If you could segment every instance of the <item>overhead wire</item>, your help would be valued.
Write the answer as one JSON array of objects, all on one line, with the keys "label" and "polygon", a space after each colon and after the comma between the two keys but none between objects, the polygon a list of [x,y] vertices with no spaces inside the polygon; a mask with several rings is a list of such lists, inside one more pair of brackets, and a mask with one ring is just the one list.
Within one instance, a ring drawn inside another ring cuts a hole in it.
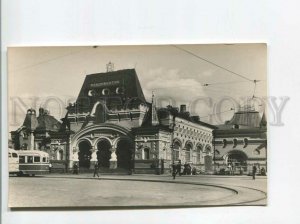
[{"label": "overhead wire", "polygon": [[[16,69],[10,70],[10,72],[16,72],[30,68],[41,65],[41,64],[45,64],[59,59],[62,58],[67,57],[72,55],[77,54],[84,51],[90,50],[92,48],[86,48],[88,49],[77,50],[79,51],[70,52],[70,53],[59,56],[43,61],[36,63],[32,65],[27,66]],[[97,47],[92,47],[95,48]]]},{"label": "overhead wire", "polygon": [[218,114],[226,113],[230,111],[233,111],[235,109],[233,108],[228,109],[230,110],[222,111],[217,113],[211,114],[204,116],[200,116],[200,118],[204,118],[212,116]]},{"label": "overhead wire", "polygon": [[233,84],[245,82],[248,82],[246,81],[234,81],[230,82],[224,82],[210,83],[205,83],[201,86],[207,86],[216,85],[220,85]]},{"label": "overhead wire", "polygon": [[250,82],[252,82],[254,81],[242,75],[235,72],[224,67],[213,62],[198,55],[197,55],[194,53],[178,46],[176,45],[170,45],[172,46],[191,55],[201,60],[213,65],[226,71],[237,76],[239,76],[239,77],[244,79]]},{"label": "overhead wire", "polygon": [[[254,84],[253,91],[252,99],[256,98],[255,97],[256,87],[257,82],[262,81],[264,80],[255,80],[250,79],[245,76],[231,70],[215,63],[192,52],[188,50],[183,48],[176,45],[170,45],[178,49],[199,59],[208,63],[224,70],[228,72],[246,80]],[[216,84],[210,83],[206,83],[202,85],[205,87],[207,87],[212,85],[225,84],[229,84],[230,82],[226,83],[214,83]],[[232,83],[234,83],[233,81]]]}]

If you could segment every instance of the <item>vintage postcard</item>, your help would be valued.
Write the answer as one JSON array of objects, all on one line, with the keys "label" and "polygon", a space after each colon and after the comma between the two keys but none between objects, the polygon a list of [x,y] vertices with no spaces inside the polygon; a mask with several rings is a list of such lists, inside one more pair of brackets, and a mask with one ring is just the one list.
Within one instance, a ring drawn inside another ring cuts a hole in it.
[{"label": "vintage postcard", "polygon": [[263,44],[208,44],[203,45],[84,46],[80,47],[12,47],[8,49],[8,112],[9,148],[7,149],[9,165],[9,196],[8,207],[13,208],[48,208],[59,207],[76,208],[93,207],[97,208],[150,207],[185,207],[247,205],[267,205],[267,119],[266,115],[267,79],[267,46]]}]

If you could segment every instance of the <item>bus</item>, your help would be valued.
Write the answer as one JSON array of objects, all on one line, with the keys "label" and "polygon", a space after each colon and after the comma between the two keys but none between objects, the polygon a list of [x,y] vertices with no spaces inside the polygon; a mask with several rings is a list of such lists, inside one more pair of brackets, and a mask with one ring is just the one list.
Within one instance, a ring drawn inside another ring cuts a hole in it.
[{"label": "bus", "polygon": [[13,149],[9,148],[8,153],[9,172],[9,174],[19,174],[19,156],[17,151]]},{"label": "bus", "polygon": [[45,152],[36,150],[19,150],[17,151],[19,158],[19,171],[18,176],[25,175],[30,175],[32,176],[45,174],[49,173],[49,154]]}]

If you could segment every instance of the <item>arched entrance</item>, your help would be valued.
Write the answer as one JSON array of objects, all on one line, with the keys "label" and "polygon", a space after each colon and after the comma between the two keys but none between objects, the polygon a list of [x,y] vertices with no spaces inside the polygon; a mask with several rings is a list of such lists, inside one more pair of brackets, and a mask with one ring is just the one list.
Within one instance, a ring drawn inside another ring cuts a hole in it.
[{"label": "arched entrance", "polygon": [[91,150],[90,152],[91,147],[90,143],[87,141],[81,141],[78,146],[79,148],[78,156],[79,158],[79,167],[84,168],[90,168]]},{"label": "arched entrance", "polygon": [[213,162],[211,152],[212,154],[211,149],[211,147],[210,146],[206,146],[205,151],[204,161],[205,167],[205,171],[207,172],[212,171],[213,168],[212,165]]},{"label": "arched entrance", "polygon": [[110,152],[111,146],[110,142],[106,139],[101,139],[97,144],[97,150],[98,148],[97,155],[97,159],[100,164],[100,167],[105,167],[109,168],[110,164],[109,159],[110,161],[111,155],[111,150]]},{"label": "arched entrance", "polygon": [[117,144],[117,148],[116,152],[117,158],[117,167],[119,168],[130,169],[132,166],[132,152],[131,150],[132,146],[129,140],[123,139],[121,139]]},{"label": "arched entrance", "polygon": [[230,151],[227,155],[227,164],[230,164],[234,173],[237,173],[242,174],[242,173],[247,171],[247,156],[243,151],[237,150],[232,150],[234,151]]},{"label": "arched entrance", "polygon": [[232,151],[228,153],[227,164],[230,164],[234,166],[246,166],[247,164],[247,156],[244,152],[235,150],[233,151]]}]

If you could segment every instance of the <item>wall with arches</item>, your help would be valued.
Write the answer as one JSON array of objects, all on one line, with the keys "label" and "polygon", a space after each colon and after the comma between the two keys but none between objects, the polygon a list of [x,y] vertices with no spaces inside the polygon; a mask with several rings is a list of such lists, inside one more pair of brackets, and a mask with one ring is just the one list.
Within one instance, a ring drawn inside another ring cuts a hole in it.
[{"label": "wall with arches", "polygon": [[251,172],[253,165],[257,165],[260,169],[262,168],[267,169],[267,140],[258,136],[256,137],[251,137],[250,135],[246,136],[236,136],[232,135],[231,137],[227,136],[226,137],[220,136],[215,139],[215,161],[217,169],[218,170],[222,169],[226,169],[229,165],[234,167],[239,170],[235,172],[247,173]]}]

